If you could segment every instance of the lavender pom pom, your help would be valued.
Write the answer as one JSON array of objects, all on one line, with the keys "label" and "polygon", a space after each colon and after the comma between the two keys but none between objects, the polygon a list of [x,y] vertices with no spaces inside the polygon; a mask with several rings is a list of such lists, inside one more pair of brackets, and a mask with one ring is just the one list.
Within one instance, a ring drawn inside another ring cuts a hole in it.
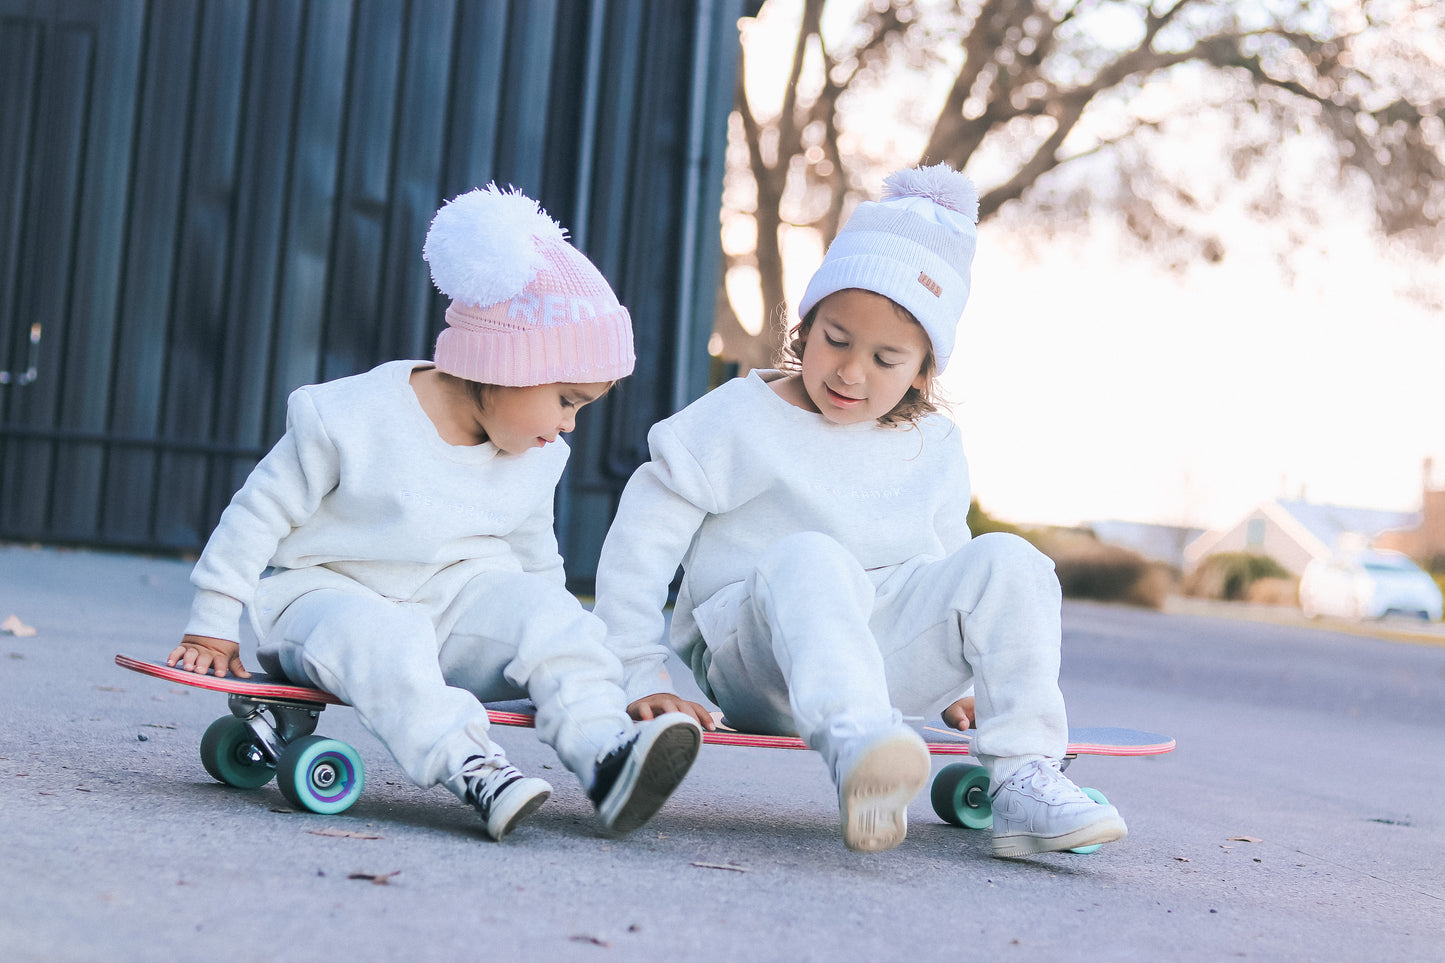
[{"label": "lavender pom pom", "polygon": [[925,197],[942,207],[963,215],[975,223],[978,219],[978,192],[970,178],[943,163],[931,166],[900,170],[889,175],[884,182],[883,201],[913,196]]}]

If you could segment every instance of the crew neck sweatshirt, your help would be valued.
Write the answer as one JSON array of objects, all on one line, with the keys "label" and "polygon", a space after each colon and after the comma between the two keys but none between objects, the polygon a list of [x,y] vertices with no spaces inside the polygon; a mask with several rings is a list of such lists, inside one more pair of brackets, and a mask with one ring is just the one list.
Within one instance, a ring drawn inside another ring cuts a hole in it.
[{"label": "crew neck sweatshirt", "polygon": [[[563,440],[519,454],[504,453],[490,443],[458,447],[443,441],[409,383],[412,372],[430,361],[390,361],[362,374],[295,390],[288,399],[286,433],[256,467],[223,513],[191,576],[196,593],[186,633],[236,640],[243,608],[252,603],[264,571],[327,569],[390,599],[409,600],[427,585],[429,598],[455,590],[467,579],[487,569],[520,569],[565,583],[553,527],[553,496],[570,452]],[[289,579],[299,593],[308,585],[305,579]]]},{"label": "crew neck sweatshirt", "polygon": [[651,429],[648,438],[651,460],[639,468],[627,485],[599,560],[596,612],[608,626],[608,643],[624,664],[628,701],[671,688],[665,674],[664,609],[669,585],[680,563],[684,572],[673,615],[669,642],[706,690],[707,648],[691,612],[723,587],[747,578],[768,545],[786,535],[804,532],[824,533],[844,546],[878,585],[898,566],[919,556],[944,558],[968,540],[969,477],[958,428],[944,414],[931,414],[910,427],[884,427],[872,422],[841,426],[783,400],[770,386],[783,372],[758,370],[723,385]]}]

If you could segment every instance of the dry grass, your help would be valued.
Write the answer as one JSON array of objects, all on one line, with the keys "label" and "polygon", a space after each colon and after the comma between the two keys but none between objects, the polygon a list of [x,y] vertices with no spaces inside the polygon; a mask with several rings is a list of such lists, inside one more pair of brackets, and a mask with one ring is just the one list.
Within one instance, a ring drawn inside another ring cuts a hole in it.
[{"label": "dry grass", "polygon": [[1031,532],[1030,536],[1041,550],[1054,560],[1064,597],[1116,602],[1155,609],[1161,609],[1174,584],[1174,575],[1166,565],[1153,562],[1130,549],[1103,543],[1091,534],[1072,530],[1052,529],[1042,532]]},{"label": "dry grass", "polygon": [[1176,581],[1175,574],[1168,566],[1150,561],[1132,550],[1100,542],[1092,532],[1060,528],[1025,529],[988,516],[976,500],[971,505],[968,520],[970,530],[975,536],[989,532],[1007,532],[1024,537],[1054,561],[1064,597],[1123,603],[1157,609],[1162,608]]},{"label": "dry grass", "polygon": [[1254,581],[1245,589],[1244,601],[1256,604],[1263,604],[1290,607],[1297,607],[1299,603],[1299,580],[1294,578],[1264,577]]}]

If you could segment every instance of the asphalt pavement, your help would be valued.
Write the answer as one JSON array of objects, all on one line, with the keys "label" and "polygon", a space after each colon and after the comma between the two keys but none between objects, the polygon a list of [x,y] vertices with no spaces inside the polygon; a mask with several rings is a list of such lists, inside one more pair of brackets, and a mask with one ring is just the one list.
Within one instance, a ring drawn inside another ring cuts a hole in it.
[{"label": "asphalt pavement", "polygon": [[1017,860],[992,859],[986,834],[945,826],[922,797],[911,806],[909,838],[891,853],[857,855],[842,847],[828,775],[812,753],[706,746],[686,783],[651,824],[621,840],[599,833],[581,789],[527,729],[496,729],[515,764],[553,781],[554,798],[504,844],[486,841],[473,813],[441,789],[415,789],[347,708],[327,709],[319,731],[354,744],[367,764],[367,791],[352,809],[333,817],[294,811],[274,786],[241,792],[210,780],[196,756],[201,732],[226,709],[224,697],[127,673],[112,664],[115,653],[160,658],[179,635],[190,601],[184,560],[0,544],[0,956],[7,960],[141,961],[302,957],[357,960],[955,960],[975,956],[1022,960],[1417,960],[1437,958],[1445,939],[1445,736],[1445,647],[1417,627],[1301,625],[1185,603],[1166,613],[1066,603],[1063,683],[1074,724],[1152,728],[1180,740],[1174,754],[1140,759],[1079,758],[1070,776],[1104,790],[1130,823],[1130,837],[1092,855],[1054,854]]}]

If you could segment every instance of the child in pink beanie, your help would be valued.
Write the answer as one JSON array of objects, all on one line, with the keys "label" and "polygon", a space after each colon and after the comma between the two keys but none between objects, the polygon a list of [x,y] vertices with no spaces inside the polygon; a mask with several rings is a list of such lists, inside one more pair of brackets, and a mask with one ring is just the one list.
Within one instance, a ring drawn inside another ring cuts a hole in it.
[{"label": "child in pink beanie", "polygon": [[627,714],[620,664],[604,645],[605,628],[567,591],[553,528],[553,498],[570,450],[560,436],[573,429],[577,410],[601,397],[635,366],[630,317],[605,280],[534,200],[493,186],[459,196],[437,212],[423,249],[437,287],[452,299],[432,361],[392,361],[361,375],[297,389],[289,399],[286,432],[233,497],[192,573],[196,593],[185,635],[167,662],[200,673],[249,675],[239,658],[239,621],[246,610],[260,640],[259,661],[266,670],[327,691],[349,702],[417,786],[443,785],[479,810],[488,834],[499,841],[549,798],[551,786],[519,772],[490,738],[484,702],[530,697],[537,706],[537,734],[580,779],[606,828],[626,833],[652,817],[684,777],[702,741],[694,718],[676,712],[636,724]]}]

